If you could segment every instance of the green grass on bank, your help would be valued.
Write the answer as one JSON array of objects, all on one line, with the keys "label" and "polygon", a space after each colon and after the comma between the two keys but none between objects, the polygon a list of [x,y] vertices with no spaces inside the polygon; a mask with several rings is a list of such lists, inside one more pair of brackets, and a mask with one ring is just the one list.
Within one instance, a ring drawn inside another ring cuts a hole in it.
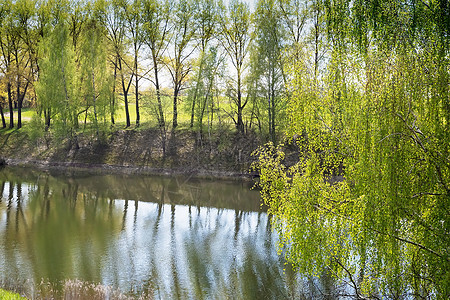
[{"label": "green grass on bank", "polygon": [[[220,104],[220,108],[216,106],[213,118],[212,127],[218,127],[227,126],[234,127],[233,121],[230,117],[227,112],[231,112],[235,109],[228,100],[221,100]],[[157,117],[153,106],[146,97],[142,97],[140,104],[140,125],[148,128],[154,127],[158,125]],[[191,116],[190,104],[187,103],[185,98],[180,98],[180,102],[178,108],[178,129],[189,128]],[[126,124],[126,118],[125,109],[123,101],[123,97],[119,96],[117,100],[118,101],[117,110],[114,117],[116,125],[115,127],[121,127],[125,128]],[[172,109],[173,101],[171,96],[167,96],[161,98],[163,107],[166,126],[171,127],[172,121]],[[36,116],[36,109],[31,107],[22,108],[22,121],[24,127]],[[131,127],[135,127],[136,119],[136,106],[133,100],[134,95],[129,95],[129,111]],[[207,108],[203,117],[203,125],[205,128],[210,121]],[[252,116],[249,108],[244,111],[244,121],[248,122]],[[9,108],[4,108],[3,110],[8,128],[9,125]],[[83,127],[86,115],[83,112],[79,117],[80,126]],[[17,125],[17,109],[13,109],[14,124]],[[110,116],[106,115],[107,122],[110,122]],[[196,115],[195,126],[198,126],[198,120]],[[89,117],[87,122],[90,122]]]},{"label": "green grass on bank", "polygon": [[22,297],[18,294],[10,292],[0,289],[0,299],[5,300],[13,300],[28,299],[23,297]]},{"label": "green grass on bank", "polygon": [[[140,110],[141,118],[139,127],[136,127],[136,108],[135,104],[131,102],[129,105],[129,109],[131,125],[129,128],[126,128],[126,117],[123,103],[120,103],[115,115],[115,125],[110,124],[110,117],[106,115],[106,121],[110,129],[117,130],[121,129],[142,130],[150,128],[155,128],[159,125],[156,116],[149,111],[149,108],[143,105]],[[215,112],[211,130],[214,130],[227,127],[233,130],[234,126],[233,120],[223,111]],[[180,104],[178,118],[178,130],[183,130],[190,129],[190,113]],[[22,126],[27,129],[30,129],[28,124],[32,123],[32,119],[36,116],[36,110],[33,108],[22,108]],[[85,119],[85,114],[81,114],[79,120],[79,131],[82,132],[93,130],[91,124],[91,120],[87,118],[87,124],[84,123]],[[165,119],[167,130],[171,130],[172,120],[172,114],[171,107],[166,104],[165,111]],[[4,109],[6,125],[7,127],[3,129],[0,121],[0,133],[7,134],[11,133],[17,128],[9,129],[9,111]],[[208,132],[208,124],[210,120],[206,114],[203,119],[203,124],[204,132]],[[14,126],[17,126],[17,109],[13,111],[14,117]],[[194,126],[194,130],[198,130],[198,121],[196,118]],[[245,116],[247,121],[250,116]]]}]

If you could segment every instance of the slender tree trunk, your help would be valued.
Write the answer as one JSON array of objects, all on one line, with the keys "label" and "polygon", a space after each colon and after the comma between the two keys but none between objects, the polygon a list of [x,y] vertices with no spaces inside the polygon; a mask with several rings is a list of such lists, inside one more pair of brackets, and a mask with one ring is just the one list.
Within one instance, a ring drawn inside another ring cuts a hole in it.
[{"label": "slender tree trunk", "polygon": [[135,75],[135,94],[136,114],[136,126],[138,127],[140,124],[140,119],[139,100],[139,87],[138,82],[139,84],[138,69],[137,45],[136,44],[134,45],[135,49],[134,65]]},{"label": "slender tree trunk", "polygon": [[204,102],[203,101],[201,110],[200,119],[200,131],[201,137],[203,134],[203,118],[206,107],[207,109],[209,99],[212,97],[213,97],[212,94],[213,85],[214,81],[211,79],[210,78],[210,83],[208,84],[207,91]]},{"label": "slender tree trunk", "polygon": [[272,128],[271,124],[272,120],[272,115],[271,117],[272,109],[271,111],[272,100],[270,96],[270,93],[267,98],[268,100],[268,113],[269,129],[269,134],[271,141],[272,139]]},{"label": "slender tree trunk", "polygon": [[196,90],[195,90],[193,99],[191,111],[190,128],[193,128],[194,120],[195,111],[195,107],[197,95],[197,87]]},{"label": "slender tree trunk", "polygon": [[19,87],[17,88],[18,106],[18,123],[17,128],[21,128],[22,126],[22,113],[23,101],[25,97],[29,84],[29,82],[27,82],[24,89],[22,93],[20,91]]},{"label": "slender tree trunk", "polygon": [[122,88],[124,92],[124,101],[126,117],[126,127],[130,127],[131,124],[130,119],[129,109],[128,102],[128,94],[125,87],[124,79],[122,76]]},{"label": "slender tree trunk", "polygon": [[156,57],[153,57],[154,64],[155,84],[156,91],[157,97],[158,106],[159,120],[159,126],[160,128],[164,128],[165,126],[164,116],[162,106],[160,91],[159,80],[159,74],[158,65],[156,61]]},{"label": "slender tree trunk", "polygon": [[318,71],[319,57],[319,33],[320,35],[319,26],[319,14],[317,11],[316,13],[314,25],[314,30],[315,46],[314,63],[314,81],[316,84]]},{"label": "slender tree trunk", "polygon": [[177,117],[177,105],[179,90],[178,83],[174,90],[173,103],[173,125],[172,129],[174,132],[177,126],[178,126]]},{"label": "slender tree trunk", "polygon": [[114,116],[115,110],[115,103],[116,89],[117,71],[117,66],[118,62],[117,61],[118,60],[116,57],[116,63],[115,61],[114,68],[114,79],[112,96],[111,103],[110,113],[111,119],[111,123],[114,124],[115,124],[115,120]]},{"label": "slender tree trunk", "polygon": [[207,94],[203,103],[202,103],[200,115],[199,114],[198,120],[200,128],[200,135],[202,139],[203,133],[203,118],[205,109],[207,104],[206,104],[208,100],[208,94]]},{"label": "slender tree trunk", "polygon": [[271,104],[272,102],[271,110],[272,110],[271,115],[272,119],[271,122],[272,130],[271,128],[272,136],[272,140],[273,144],[276,144],[276,134],[275,127],[276,129],[275,118],[276,111],[275,106],[275,93],[274,80],[272,81],[271,94],[271,100],[272,98]]},{"label": "slender tree trunk", "polygon": [[19,130],[22,126],[22,117],[21,119],[22,109],[23,95],[18,95],[18,116],[17,127]]},{"label": "slender tree trunk", "polygon": [[51,121],[51,109],[49,108],[45,109],[44,110],[45,126],[45,131],[48,131],[49,127],[50,129]]},{"label": "slender tree trunk", "polygon": [[273,102],[271,90],[271,81],[270,70],[269,72],[269,81],[267,93],[268,105],[268,112],[269,130],[269,136],[273,143],[272,121],[272,108],[271,110],[273,103],[271,102]]},{"label": "slender tree trunk", "polygon": [[158,120],[159,126],[161,133],[163,155],[165,158],[166,146],[166,131],[165,124],[164,115],[162,107],[160,90],[159,81],[159,72],[158,68],[157,59],[154,53],[152,55],[154,67],[155,81],[155,85],[157,98],[158,106]]},{"label": "slender tree trunk", "polygon": [[244,131],[244,127],[242,115],[243,108],[242,103],[241,81],[241,74],[240,70],[238,70],[238,74],[237,91],[237,123],[236,125],[239,132],[243,133]]},{"label": "slender tree trunk", "polygon": [[201,78],[201,74],[202,74],[204,60],[203,56],[204,50],[203,50],[199,68],[198,77],[197,75],[196,85],[194,93],[193,101],[192,106],[191,113],[190,128],[193,128],[195,112],[195,106],[198,95],[199,86]]},{"label": "slender tree trunk", "polygon": [[[125,106],[126,120],[126,127],[130,127],[131,124],[130,117],[128,102],[128,93],[124,93],[124,102]],[[124,84],[123,82],[122,84]]]},{"label": "slender tree trunk", "polygon": [[[2,122],[2,128],[6,128],[6,123],[3,110],[3,105],[4,104],[0,103],[0,111]],[[5,98],[2,98],[2,102],[4,99]]]},{"label": "slender tree trunk", "polygon": [[126,117],[126,127],[130,127],[131,123],[130,121],[130,117],[128,103],[128,90],[129,90],[125,85],[125,79],[123,74],[123,70],[121,60],[119,57],[119,67],[121,74],[121,80],[122,88],[124,95],[124,101]]},{"label": "slender tree trunk", "polygon": [[14,121],[13,114],[14,116],[13,109],[13,102],[12,97],[11,84],[8,80],[7,87],[8,100],[9,108],[9,113],[10,123],[9,128],[14,128]]},{"label": "slender tree trunk", "polygon": [[[18,129],[21,128],[21,103],[20,97],[21,99],[20,86],[20,82],[19,75],[17,75],[16,92],[16,98],[17,102],[16,103],[18,111],[17,118],[18,118],[17,127]],[[16,54],[16,63],[18,63],[17,60],[17,51]],[[17,72],[19,72],[18,69]]]},{"label": "slender tree trunk", "polygon": [[97,138],[99,137],[98,120],[97,116],[96,101],[97,97],[96,99],[95,79],[94,69],[93,71],[92,69],[92,79],[93,95],[93,99],[94,117],[96,129]]}]

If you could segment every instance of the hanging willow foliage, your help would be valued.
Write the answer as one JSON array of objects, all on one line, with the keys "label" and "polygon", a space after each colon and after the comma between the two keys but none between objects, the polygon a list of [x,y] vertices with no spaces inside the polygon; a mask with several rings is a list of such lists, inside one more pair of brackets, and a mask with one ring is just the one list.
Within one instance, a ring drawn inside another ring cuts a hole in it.
[{"label": "hanging willow foliage", "polygon": [[286,136],[296,141],[300,150],[300,161],[291,168],[284,167],[282,150],[269,145],[256,151],[259,161],[253,166],[261,171],[260,182],[262,197],[270,207],[269,212],[274,215],[273,222],[281,237],[281,245],[286,247],[288,259],[301,271],[314,275],[322,274],[324,270],[348,282],[354,289],[355,297],[384,298],[399,298],[406,297],[448,299],[450,292],[450,118],[450,55],[449,51],[450,29],[450,5],[448,1],[347,1],[323,1],[327,24],[327,38],[332,46],[321,75],[315,79],[304,61],[298,60],[290,69],[290,112],[291,124]]}]

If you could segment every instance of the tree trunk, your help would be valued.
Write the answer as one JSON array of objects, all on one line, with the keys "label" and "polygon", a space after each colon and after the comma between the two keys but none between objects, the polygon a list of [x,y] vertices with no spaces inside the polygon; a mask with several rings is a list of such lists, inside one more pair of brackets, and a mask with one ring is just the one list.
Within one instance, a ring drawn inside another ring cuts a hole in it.
[{"label": "tree trunk", "polygon": [[191,111],[190,128],[193,128],[194,120],[195,110],[195,106],[197,94],[197,89],[196,92],[194,94],[192,105]]},{"label": "tree trunk", "polygon": [[177,126],[178,126],[177,117],[177,101],[179,92],[179,88],[177,87],[176,86],[174,90],[173,103],[173,125],[172,129],[174,132]]},{"label": "tree trunk", "polygon": [[237,121],[236,126],[239,132],[244,133],[244,126],[242,117],[242,113],[243,109],[242,102],[241,82],[241,74],[240,69],[238,69],[237,96]]},{"label": "tree trunk", "polygon": [[272,111],[271,115],[272,119],[271,124],[272,128],[271,130],[272,136],[271,136],[273,144],[276,144],[276,134],[275,127],[276,129],[275,120],[275,116],[276,112],[275,107],[275,91],[273,86],[272,91],[272,96],[271,94],[272,101],[272,105],[271,107]]},{"label": "tree trunk", "polygon": [[136,126],[138,127],[140,124],[140,119],[139,100],[139,87],[138,82],[139,84],[138,70],[138,66],[137,47],[135,43],[135,56],[134,60],[135,80],[135,95],[136,115]]},{"label": "tree trunk", "polygon": [[44,110],[45,126],[45,131],[48,131],[49,127],[50,129],[51,121],[51,109],[49,108],[45,109]]},{"label": "tree trunk", "polygon": [[111,119],[111,123],[114,124],[115,124],[115,120],[114,116],[115,110],[115,102],[116,88],[117,70],[117,57],[114,66],[114,79],[112,96],[111,103],[110,113]]},{"label": "tree trunk", "polygon": [[19,130],[22,126],[22,120],[21,116],[22,112],[22,108],[23,96],[19,96],[18,103],[18,118],[17,127]]},{"label": "tree trunk", "polygon": [[203,135],[203,118],[205,109],[207,104],[206,104],[208,100],[208,95],[206,95],[205,98],[204,102],[202,103],[201,112],[199,118],[200,134],[202,138]]},{"label": "tree trunk", "polygon": [[195,111],[195,106],[198,95],[199,86],[199,82],[201,78],[201,72],[202,74],[204,60],[203,57],[204,50],[203,50],[201,59],[200,64],[199,70],[197,78],[196,85],[194,93],[193,101],[192,106],[191,113],[190,128],[193,128]]},{"label": "tree trunk", "polygon": [[7,86],[8,102],[9,106],[9,110],[10,116],[9,114],[10,122],[9,128],[14,128],[13,107],[12,93],[11,88],[11,83],[9,82],[8,81]]},{"label": "tree trunk", "polygon": [[[2,122],[2,128],[6,128],[6,123],[3,110],[3,105],[4,104],[0,103],[0,111]],[[2,100],[4,100],[3,98]]]},{"label": "tree trunk", "polygon": [[17,128],[21,128],[22,126],[22,113],[23,101],[25,97],[26,92],[29,85],[29,83],[28,81],[22,93],[21,94],[19,86],[17,89],[18,105],[18,123]]},{"label": "tree trunk", "polygon": [[125,84],[123,80],[124,80],[122,77],[122,86],[124,93],[124,101],[126,117],[126,127],[130,127],[131,124],[130,119],[129,109],[128,102],[128,94],[125,88]]},{"label": "tree trunk", "polygon": [[97,114],[96,101],[97,98],[96,97],[95,79],[95,77],[94,70],[92,70],[92,78],[93,96],[93,102],[94,114],[94,118],[96,130],[97,138],[99,137],[98,120]]},{"label": "tree trunk", "polygon": [[164,115],[162,107],[160,91],[159,80],[158,65],[156,61],[156,57],[153,57],[154,65],[155,81],[155,85],[157,97],[158,107],[158,111],[159,115],[158,120],[160,129],[165,127]]},{"label": "tree trunk", "polygon": [[164,113],[162,107],[159,82],[159,77],[157,59],[154,53],[152,55],[154,68],[155,80],[155,85],[157,97],[158,107],[158,120],[159,128],[161,133],[161,137],[163,154],[163,158],[165,158],[166,148],[166,130],[165,126]]},{"label": "tree trunk", "polygon": [[128,93],[131,82],[131,80],[130,79],[130,83],[127,88],[125,85],[125,79],[123,74],[123,70],[121,60],[119,57],[119,67],[121,74],[121,80],[122,88],[124,96],[124,100],[126,117],[126,125],[127,129],[131,125],[130,118],[128,103]]}]

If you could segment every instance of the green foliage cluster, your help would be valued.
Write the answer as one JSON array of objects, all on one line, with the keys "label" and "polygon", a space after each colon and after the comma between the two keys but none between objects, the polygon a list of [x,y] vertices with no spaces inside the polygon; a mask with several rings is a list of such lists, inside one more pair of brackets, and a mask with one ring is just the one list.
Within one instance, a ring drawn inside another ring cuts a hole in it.
[{"label": "green foliage cluster", "polygon": [[14,300],[27,299],[23,297],[22,297],[18,294],[13,293],[0,289],[0,299],[9,300]]},{"label": "green foliage cluster", "polygon": [[[203,132],[203,127],[222,126],[226,123],[234,124],[238,132],[258,131],[274,142],[280,139],[280,130],[285,124],[286,78],[283,67],[289,63],[286,49],[294,47],[286,28],[290,23],[280,21],[296,10],[295,6],[289,6],[288,11],[279,9],[276,1],[261,0],[252,9],[245,1],[197,0],[89,0],[85,1],[7,0],[0,4],[1,25],[0,36],[0,113],[5,127],[8,118],[13,129],[16,117],[21,128],[22,107],[34,107],[41,122],[34,120],[31,125],[63,137],[75,138],[79,128],[93,128],[98,136],[116,123],[118,110],[124,111],[126,127],[130,127],[133,116],[137,128],[141,123],[141,109],[150,113],[153,123],[157,123],[164,141],[170,126],[176,131],[179,121],[179,107],[186,108],[182,113],[190,113],[189,127]],[[164,103],[167,97],[172,97],[171,108]]]},{"label": "green foliage cluster", "polygon": [[[286,135],[297,143],[300,153],[300,162],[289,168],[284,166],[282,149],[269,145],[256,151],[259,160],[254,167],[260,170],[261,196],[269,206],[275,228],[280,232],[282,245],[287,247],[287,258],[302,271],[312,275],[323,274],[323,270],[350,283],[357,298],[386,298],[400,299],[406,297],[447,299],[450,294],[450,135],[449,125],[450,109],[450,54],[450,7],[448,1],[315,1],[322,6],[326,32],[324,40],[330,47],[329,55],[316,72],[301,58],[289,70],[289,107],[290,123]],[[303,46],[295,54],[302,58],[309,54]]]}]

